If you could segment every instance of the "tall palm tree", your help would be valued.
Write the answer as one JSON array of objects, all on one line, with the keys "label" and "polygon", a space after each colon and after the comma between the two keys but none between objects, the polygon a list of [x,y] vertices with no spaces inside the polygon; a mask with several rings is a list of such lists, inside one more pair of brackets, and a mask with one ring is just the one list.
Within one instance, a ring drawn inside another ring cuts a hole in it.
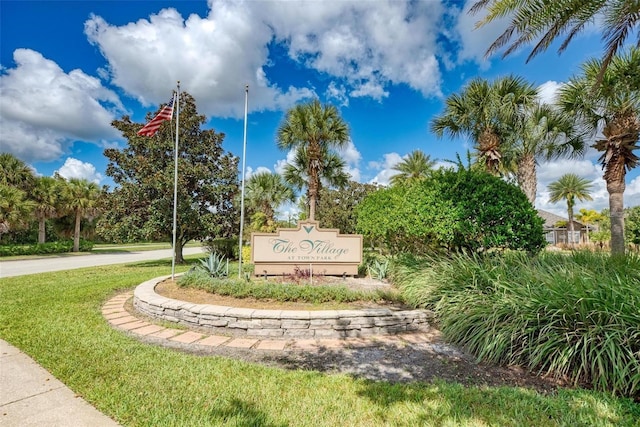
[{"label": "tall palm tree", "polygon": [[573,78],[560,90],[559,103],[564,111],[576,117],[579,125],[596,136],[601,132],[604,138],[596,141],[593,147],[603,153],[599,159],[604,169],[604,177],[609,195],[609,202],[611,225],[611,253],[625,253],[624,236],[624,213],[623,199],[626,172],[638,166],[640,159],[633,151],[640,148],[638,144],[640,133],[640,49],[633,48],[625,55],[614,57],[602,77],[601,83],[595,87],[602,61],[591,60],[582,65],[582,74]]},{"label": "tall palm tree", "polygon": [[75,215],[74,236],[73,251],[78,253],[80,236],[81,220],[84,218],[90,218],[98,213],[98,200],[100,196],[100,191],[98,185],[85,179],[70,178],[63,188],[64,205],[67,211]]},{"label": "tall palm tree", "polygon": [[573,236],[574,229],[573,218],[574,218],[573,211],[576,199],[582,201],[593,200],[589,192],[592,187],[589,181],[574,174],[569,173],[563,175],[556,181],[549,184],[548,188],[550,191],[550,202],[555,203],[561,200],[565,199],[567,203],[568,223],[568,228],[569,236]]},{"label": "tall palm tree", "polygon": [[9,153],[0,153],[0,184],[13,186],[25,191],[29,190],[32,184],[34,177],[33,171],[21,160]]},{"label": "tall palm tree", "polygon": [[399,172],[391,177],[390,181],[391,185],[398,185],[402,183],[409,183],[419,181],[427,178],[437,162],[431,159],[430,155],[426,155],[422,150],[417,149],[410,153],[392,168]]},{"label": "tall palm tree", "polygon": [[299,151],[304,149],[308,160],[306,167],[306,175],[308,179],[308,188],[310,207],[310,219],[315,220],[316,203],[321,177],[323,173],[323,168],[326,164],[322,157],[328,155],[332,149],[344,147],[349,142],[349,129],[346,123],[341,117],[336,107],[329,105],[322,105],[318,100],[314,100],[309,103],[299,105],[289,110],[277,131],[277,143],[279,148],[285,150],[295,149]]},{"label": "tall palm tree", "polygon": [[253,175],[248,179],[247,184],[245,197],[250,207],[258,210],[265,214],[267,221],[275,221],[275,211],[279,206],[288,201],[295,202],[295,195],[293,190],[283,179],[281,175],[269,172],[260,172]]},{"label": "tall palm tree", "polygon": [[501,172],[503,154],[510,135],[512,135],[521,119],[525,107],[536,102],[537,89],[519,77],[510,75],[490,82],[480,78],[475,79],[465,86],[460,94],[454,94],[447,98],[444,112],[432,120],[431,127],[432,131],[440,138],[447,131],[452,137],[469,136],[474,142],[478,156],[483,162],[490,173],[497,174]]},{"label": "tall palm tree", "polygon": [[[350,178],[349,174],[345,172],[346,166],[346,162],[336,153],[326,148],[322,150],[321,159],[321,172],[319,181],[317,185],[318,193],[315,204],[323,187],[334,187],[343,188],[348,182]],[[299,191],[306,186],[307,190],[301,202],[310,209],[311,204],[310,199],[308,168],[309,160],[308,150],[305,148],[300,148],[296,152],[292,162],[287,164],[284,168],[283,175],[285,181]],[[310,212],[308,218],[310,218]]]},{"label": "tall palm tree", "polygon": [[[505,50],[503,57],[519,49],[522,45],[537,41],[528,58],[527,62],[539,53],[545,51],[559,36],[567,36],[559,47],[558,53],[563,53],[575,35],[584,29],[585,25],[593,22],[597,16],[603,16],[602,25],[603,29],[602,38],[605,43],[605,51],[598,70],[596,81],[600,82],[605,71],[617,53],[623,46],[628,36],[638,29],[640,22],[640,2],[636,0],[569,0],[563,1],[511,0],[478,0],[470,10],[471,14],[487,8],[487,16],[476,25],[482,26],[494,20],[508,16],[511,20],[509,26],[493,43],[488,49],[487,56],[511,42],[510,46]],[[636,45],[640,48],[640,37]]]},{"label": "tall palm tree", "polygon": [[38,220],[38,243],[45,243],[46,239],[46,219],[53,218],[57,215],[60,197],[59,192],[60,191],[59,180],[52,177],[39,177],[35,179],[30,196],[35,205],[34,210],[36,219]]},{"label": "tall palm tree", "polygon": [[25,192],[14,186],[11,186],[0,183],[0,235],[4,234],[13,229],[18,229],[26,226],[32,217],[34,203],[27,199]]}]

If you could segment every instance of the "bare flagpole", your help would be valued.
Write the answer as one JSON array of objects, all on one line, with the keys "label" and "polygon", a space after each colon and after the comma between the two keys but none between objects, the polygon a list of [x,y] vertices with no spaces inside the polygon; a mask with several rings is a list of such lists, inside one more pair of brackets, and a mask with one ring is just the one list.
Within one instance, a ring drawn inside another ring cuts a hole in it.
[{"label": "bare flagpole", "polygon": [[173,239],[172,248],[173,248],[171,277],[173,281],[175,277],[176,247],[177,223],[177,195],[178,173],[178,153],[179,131],[179,110],[180,104],[179,100],[180,94],[180,83],[178,80],[177,85],[177,90],[176,95],[174,98],[174,107],[176,111],[176,129],[174,153],[174,187],[173,210],[173,229],[172,227]]},{"label": "bare flagpole", "polygon": [[239,258],[238,277],[241,278],[242,276],[242,259],[243,237],[244,211],[245,180],[246,151],[247,129],[248,100],[248,93],[249,87],[247,84],[245,87],[245,100],[244,123],[243,153],[241,184],[241,212],[240,223],[239,246]]}]

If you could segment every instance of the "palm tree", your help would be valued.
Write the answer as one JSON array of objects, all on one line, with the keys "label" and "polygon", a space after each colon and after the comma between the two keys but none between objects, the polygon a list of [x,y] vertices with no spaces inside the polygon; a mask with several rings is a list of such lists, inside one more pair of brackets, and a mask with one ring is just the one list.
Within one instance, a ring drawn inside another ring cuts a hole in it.
[{"label": "palm tree", "polygon": [[[318,183],[318,194],[316,197],[316,206],[317,200],[320,196],[320,192],[323,187],[343,188],[348,182],[351,176],[345,171],[346,167],[346,163],[337,153],[324,149],[321,156],[322,160],[321,173],[320,179]],[[285,166],[283,172],[284,180],[296,190],[301,191],[306,185],[307,191],[300,200],[300,204],[310,209],[310,199],[308,181],[309,183],[308,170],[309,158],[307,149],[301,148],[296,151],[293,161]],[[307,213],[307,218],[310,218],[310,213],[305,209]]]},{"label": "palm tree", "polygon": [[277,143],[279,148],[285,150],[295,149],[307,158],[305,175],[308,179],[308,190],[310,206],[310,221],[315,219],[316,202],[321,178],[323,174],[323,168],[328,164],[322,157],[328,155],[332,149],[344,147],[349,142],[349,128],[333,105],[322,105],[318,100],[314,100],[309,103],[299,105],[288,111],[277,132]]},{"label": "palm tree", "polygon": [[26,199],[26,193],[18,188],[0,183],[0,235],[4,234],[13,229],[18,229],[27,225],[32,217],[33,209],[34,205],[32,201]]},{"label": "palm tree", "polygon": [[582,65],[582,75],[573,78],[560,90],[559,103],[563,110],[577,119],[579,125],[596,137],[600,132],[605,138],[596,141],[593,147],[603,153],[599,159],[604,169],[604,177],[609,195],[609,202],[611,225],[611,253],[625,253],[624,236],[624,213],[623,199],[626,172],[636,167],[640,159],[633,151],[639,148],[638,143],[640,132],[640,49],[632,48],[626,55],[614,57],[602,77],[602,81],[596,88],[595,84],[603,61],[591,60]]},{"label": "palm tree", "polygon": [[574,174],[569,173],[563,175],[556,181],[549,184],[548,188],[550,191],[550,202],[555,203],[563,199],[567,201],[568,225],[568,230],[570,238],[568,240],[571,244],[574,230],[573,215],[573,210],[576,199],[582,201],[593,200],[589,192],[592,186],[589,181]]},{"label": "palm tree", "polygon": [[35,181],[30,197],[35,205],[34,210],[36,219],[38,220],[38,243],[45,243],[46,239],[46,220],[54,217],[58,214],[59,196],[60,187],[57,179],[50,177],[37,177]]},{"label": "palm tree", "polygon": [[260,211],[265,214],[267,221],[275,222],[275,211],[279,206],[288,201],[295,202],[295,195],[293,190],[283,179],[281,175],[269,172],[260,172],[253,175],[248,179],[247,184],[245,197],[250,207]]},{"label": "palm tree", "polygon": [[548,160],[565,156],[578,156],[582,154],[584,149],[584,139],[582,134],[575,129],[573,119],[566,114],[544,103],[539,103],[523,110],[522,122],[518,124],[518,129],[507,137],[514,139],[507,144],[508,148],[503,155],[504,169],[515,174],[518,185],[525,194],[532,205],[534,205],[537,191],[537,163],[540,158]]},{"label": "palm tree", "polygon": [[402,183],[409,183],[419,181],[427,178],[437,162],[431,159],[430,155],[426,155],[423,151],[418,149],[411,152],[400,162],[393,167],[393,169],[399,172],[391,177],[391,185],[398,185]]},{"label": "palm tree", "polygon": [[90,218],[98,213],[98,200],[100,196],[100,191],[98,185],[85,179],[70,178],[66,183],[63,189],[65,210],[75,215],[73,252],[79,252],[80,227],[82,218]]},{"label": "palm tree", "polygon": [[[539,53],[545,51],[557,38],[566,34],[566,38],[557,51],[561,54],[567,47],[575,35],[582,31],[585,25],[593,22],[597,16],[602,16],[604,30],[602,36],[605,46],[604,56],[600,62],[596,82],[600,82],[606,69],[623,45],[628,36],[638,29],[640,21],[640,3],[636,0],[569,0],[565,1],[501,0],[478,0],[469,11],[473,14],[486,7],[488,15],[476,25],[480,27],[494,20],[509,16],[511,21],[508,27],[493,43],[485,54],[489,55],[514,40],[502,55],[504,57],[517,50],[523,45],[538,40],[527,59],[527,63]],[[640,48],[640,37],[637,44]]]},{"label": "palm tree", "polygon": [[469,136],[475,143],[479,158],[484,162],[487,169],[490,173],[497,174],[501,172],[503,151],[507,148],[505,145],[520,121],[525,107],[532,104],[536,101],[537,91],[532,85],[515,76],[507,76],[491,83],[481,78],[474,79],[464,88],[460,94],[454,94],[447,98],[444,112],[432,120],[431,130],[440,138],[447,131],[452,137]]},{"label": "palm tree", "polygon": [[16,187],[27,192],[30,188],[34,177],[32,170],[21,160],[9,153],[0,153],[0,184],[2,184]]}]

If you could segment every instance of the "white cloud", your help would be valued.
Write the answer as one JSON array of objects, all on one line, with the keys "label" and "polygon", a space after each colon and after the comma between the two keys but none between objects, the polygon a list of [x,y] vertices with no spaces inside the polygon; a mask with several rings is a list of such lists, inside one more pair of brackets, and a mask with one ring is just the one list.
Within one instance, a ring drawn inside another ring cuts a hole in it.
[{"label": "white cloud", "polygon": [[246,169],[245,174],[245,178],[246,180],[250,179],[253,175],[265,172],[270,173],[272,172],[269,168],[262,166],[257,167],[254,172],[253,167],[247,166]]},{"label": "white cloud", "polygon": [[286,159],[282,159],[278,160],[274,167],[275,172],[282,174],[284,173],[284,170],[287,164],[292,164],[295,158],[296,151],[293,149],[287,153]]},{"label": "white cloud", "polygon": [[280,2],[263,2],[263,18],[272,25],[277,39],[287,41],[291,58],[317,70],[345,80],[352,88],[352,96],[372,96],[378,99],[386,94],[385,85],[404,83],[426,96],[439,95],[440,71],[435,57],[437,29],[445,8],[438,2],[402,2],[388,0],[371,2],[334,1],[328,2],[290,2],[285,9]]},{"label": "white cloud", "polygon": [[392,176],[398,173],[398,172],[391,169],[402,160],[402,157],[397,153],[393,152],[391,153],[387,153],[383,155],[383,159],[381,162],[371,161],[368,165],[369,169],[371,169],[379,171],[374,178],[369,181],[369,183],[383,185],[388,185]]},{"label": "white cloud", "polygon": [[205,19],[194,14],[185,19],[173,8],[164,9],[146,19],[120,26],[111,25],[100,16],[92,16],[85,24],[85,32],[90,42],[97,45],[108,62],[108,72],[113,82],[146,105],[154,105],[164,101],[179,79],[182,88],[196,97],[199,109],[207,114],[223,117],[241,117],[244,112],[243,95],[245,84],[249,85],[251,110],[255,111],[286,108],[300,100],[314,95],[313,91],[305,88],[280,88],[269,82],[263,67],[267,64],[268,51],[267,45],[272,38],[271,29],[253,11],[249,3],[220,1],[211,3],[211,10]]},{"label": "white cloud", "polygon": [[241,117],[244,107],[241,96],[245,83],[250,85],[250,107],[252,111],[286,109],[297,102],[316,95],[314,89],[295,87],[279,87],[273,82],[277,76],[271,76],[273,62],[267,46],[275,40],[287,48],[291,59],[310,69],[333,76],[334,80],[328,85],[327,94],[340,100],[343,105],[348,101],[344,96],[365,96],[380,99],[388,95],[386,88],[389,84],[406,84],[426,96],[439,95],[441,76],[435,55],[437,30],[444,7],[438,2],[399,2],[390,0],[371,2],[334,1],[330,2],[288,2],[284,8],[282,2],[239,2],[228,0],[209,0],[209,16],[191,15],[185,19],[173,8],[164,9],[146,19],[120,26],[112,25],[99,16],[92,16],[85,24],[85,32],[90,42],[98,47],[108,62],[108,67],[99,72],[145,105],[156,105],[164,101],[179,79],[182,88],[195,96],[200,110],[206,114],[224,117]]},{"label": "white cloud", "polygon": [[62,167],[56,171],[59,174],[63,177],[68,179],[73,178],[85,179],[99,184],[103,177],[100,173],[96,172],[96,168],[93,164],[69,157],[65,161]]},{"label": "white cloud", "polygon": [[538,98],[544,103],[549,104],[553,104],[558,93],[563,84],[553,81],[548,81],[538,86],[539,95]]},{"label": "white cloud", "polygon": [[40,160],[45,161],[59,158],[75,140],[79,140],[103,144],[106,140],[119,137],[119,133],[109,125],[117,113],[125,111],[115,93],[105,88],[98,79],[92,77],[77,69],[66,74],[55,62],[43,57],[40,53],[27,49],[16,49],[13,54],[16,68],[4,68],[0,77],[0,142],[3,150],[11,153],[27,162]]},{"label": "white cloud", "polygon": [[329,101],[333,99],[336,100],[338,105],[345,107],[349,105],[349,100],[346,89],[344,85],[337,85],[333,80],[328,86],[325,95]]}]

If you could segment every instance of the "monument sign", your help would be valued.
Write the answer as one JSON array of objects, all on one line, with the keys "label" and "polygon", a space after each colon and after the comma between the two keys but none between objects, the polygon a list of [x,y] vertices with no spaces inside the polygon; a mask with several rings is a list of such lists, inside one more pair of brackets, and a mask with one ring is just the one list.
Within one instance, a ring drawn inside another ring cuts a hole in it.
[{"label": "monument sign", "polygon": [[321,229],[316,221],[298,222],[297,228],[280,228],[274,233],[252,233],[251,240],[251,256],[255,275],[268,275],[291,274],[297,269],[302,270],[309,270],[314,275],[357,275],[358,266],[362,261],[362,235],[340,235],[338,229]]}]

